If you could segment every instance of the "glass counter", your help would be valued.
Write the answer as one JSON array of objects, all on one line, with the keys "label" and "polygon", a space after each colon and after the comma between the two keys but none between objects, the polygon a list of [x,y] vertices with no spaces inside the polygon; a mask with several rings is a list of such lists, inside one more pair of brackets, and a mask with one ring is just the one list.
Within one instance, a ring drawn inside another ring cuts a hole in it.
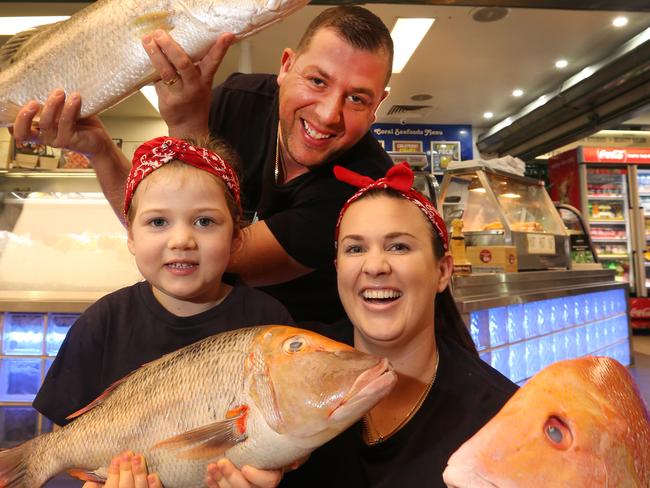
[{"label": "glass counter", "polygon": [[449,227],[453,219],[462,219],[466,246],[497,246],[508,245],[517,247],[518,270],[534,270],[570,268],[569,238],[563,223],[544,187],[543,182],[479,165],[448,170],[444,177],[441,187],[442,214]]}]

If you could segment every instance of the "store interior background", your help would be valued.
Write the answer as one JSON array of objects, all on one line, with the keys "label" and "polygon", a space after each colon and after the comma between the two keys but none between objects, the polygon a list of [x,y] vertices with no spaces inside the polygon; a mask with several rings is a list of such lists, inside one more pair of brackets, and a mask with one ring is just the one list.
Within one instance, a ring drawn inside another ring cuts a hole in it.
[{"label": "store interior background", "polygon": [[[390,79],[390,94],[378,111],[376,122],[402,124],[471,124],[475,158],[502,155],[497,153],[480,153],[476,144],[487,131],[506,118],[514,116],[541,96],[559,89],[568,79],[604,59],[627,41],[643,32],[650,32],[650,3],[642,1],[498,1],[508,10],[500,20],[484,21],[500,15],[499,9],[482,6],[487,2],[466,0],[455,2],[419,2],[369,3],[364,5],[379,15],[390,28],[398,17],[434,17],[435,22],[403,71]],[[644,92],[629,104],[632,108],[603,123],[596,117],[591,118],[592,126],[565,132],[562,144],[539,153],[529,148],[525,161],[543,166],[545,159],[570,147],[589,145],[616,147],[650,147],[650,83],[646,83]],[[282,49],[288,46],[294,47],[309,21],[329,5],[342,2],[315,2],[288,18],[230,49],[215,79],[218,84],[232,71],[277,73]],[[101,117],[113,137],[122,139],[123,150],[129,157],[141,141],[166,133],[166,127],[153,106],[138,92],[128,99],[103,113]],[[0,0],[0,16],[34,15],[68,15],[86,6],[88,2],[5,2]],[[646,400],[650,403],[650,336],[635,335],[633,341],[635,365],[632,369]],[[11,158],[12,149],[9,131],[0,128],[0,170]],[[639,59],[639,68],[650,69],[650,44],[646,38],[645,57]],[[611,20],[621,15],[627,17],[629,23],[622,27],[614,27]],[[568,65],[562,69],[554,67],[558,59],[567,59]],[[511,94],[516,88],[524,92],[519,98]],[[493,118],[485,119],[484,112],[493,112]],[[557,5],[564,8],[531,8]],[[0,36],[0,45],[9,38]]]}]

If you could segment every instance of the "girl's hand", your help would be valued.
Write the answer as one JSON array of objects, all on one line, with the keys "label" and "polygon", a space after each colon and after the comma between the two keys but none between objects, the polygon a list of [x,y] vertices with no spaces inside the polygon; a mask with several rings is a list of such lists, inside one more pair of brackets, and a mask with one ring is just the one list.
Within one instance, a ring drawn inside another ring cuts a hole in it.
[{"label": "girl's hand", "polygon": [[82,488],[164,488],[156,474],[148,474],[145,460],[142,455],[129,452],[125,452],[111,461],[108,472],[108,477],[105,484],[90,482],[85,483]]},{"label": "girl's hand", "polygon": [[281,481],[283,474],[283,470],[262,470],[254,468],[250,466],[243,466],[241,470],[237,469],[228,459],[220,459],[217,463],[208,465],[206,480],[206,484],[208,488],[275,488]]}]

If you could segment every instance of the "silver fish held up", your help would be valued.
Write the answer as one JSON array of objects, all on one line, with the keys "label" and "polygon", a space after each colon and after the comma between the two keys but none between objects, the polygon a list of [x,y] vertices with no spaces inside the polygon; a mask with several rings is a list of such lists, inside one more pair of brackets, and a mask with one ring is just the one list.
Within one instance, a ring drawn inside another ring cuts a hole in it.
[{"label": "silver fish held up", "polygon": [[354,423],[392,389],[397,378],[386,359],[366,354],[312,332],[287,326],[264,326],[247,328],[215,335],[148,363],[119,382],[88,406],[70,417],[79,417],[61,429],[35,438],[17,447],[0,453],[0,488],[38,488],[57,473],[67,470],[81,479],[103,482],[112,456],[128,449],[144,454],[150,471],[158,473],[165,488],[203,488],[207,463],[225,457],[238,466],[246,464],[261,468],[279,468],[305,456]]},{"label": "silver fish held up", "polygon": [[159,79],[141,43],[142,37],[159,29],[166,30],[186,51],[193,61],[199,60],[222,33],[232,31],[240,40],[283,18],[307,4],[309,0],[98,0],[64,21],[20,34],[9,40],[0,50],[0,127],[12,125],[19,108],[32,99],[44,102],[52,89],[63,88],[67,94],[79,90],[82,98],[81,118],[96,114],[116,104],[147,84]]}]

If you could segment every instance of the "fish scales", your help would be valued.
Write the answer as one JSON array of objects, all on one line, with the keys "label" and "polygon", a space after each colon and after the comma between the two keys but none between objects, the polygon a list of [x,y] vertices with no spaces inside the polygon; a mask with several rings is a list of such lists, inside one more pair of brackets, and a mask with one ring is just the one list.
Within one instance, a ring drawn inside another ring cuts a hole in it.
[{"label": "fish scales", "polygon": [[142,36],[159,28],[168,30],[195,62],[203,55],[222,32],[233,32],[241,39],[278,20],[306,4],[307,0],[99,0],[75,14],[68,20],[48,27],[26,43],[10,64],[0,72],[0,127],[11,125],[19,107],[33,99],[43,102],[54,88],[63,88],[67,94],[79,90],[82,98],[81,117],[96,114],[114,105],[150,82],[159,79],[141,43]]},{"label": "fish scales", "polygon": [[[285,326],[264,326],[247,328],[212,336],[145,365],[122,380],[104,396],[82,411],[80,416],[63,428],[36,438],[14,449],[0,453],[0,488],[32,488],[41,486],[55,474],[68,469],[81,469],[105,478],[111,457],[127,449],[144,454],[151,471],[159,474],[166,488],[202,488],[207,463],[224,456],[237,465],[250,464],[262,468],[280,468],[304,456],[349,426],[389,392],[396,379],[386,360],[362,353],[308,331]],[[196,459],[187,459],[182,456],[215,435],[228,443],[218,451],[202,452]],[[183,438],[178,446],[158,445],[164,441],[199,430],[207,429],[210,437]],[[228,419],[238,412],[244,412],[240,424]],[[298,351],[286,351],[297,345],[301,347]],[[213,430],[214,425],[227,430]]]},{"label": "fish scales", "polygon": [[[47,452],[64,443],[72,447],[65,465],[91,469],[107,465],[114,454],[126,449],[144,453],[150,468],[166,480],[181,480],[167,487],[201,487],[204,483],[190,484],[187,479],[203,479],[205,472],[205,461],[177,463],[175,451],[158,449],[152,450],[151,446],[157,442],[208,423],[223,419],[230,403],[237,400],[245,402],[247,398],[241,398],[245,350],[257,330],[252,328],[238,331],[225,341],[213,337],[190,346],[175,354],[164,357],[133,373],[130,380],[117,389],[106,402],[91,410],[74,421],[76,429],[58,430],[61,434],[43,443],[41,450],[34,453],[36,459],[47,459]],[[87,446],[89,438],[100,444],[101,448],[89,453]],[[230,383],[215,383],[215,378],[208,371],[221,378],[230,378]],[[98,436],[97,425],[111,425]],[[169,415],[172,404],[175,411],[183,415]],[[167,380],[164,384],[158,380],[162,374]],[[173,370],[173,374],[164,374],[167,369]],[[155,418],[164,418],[165,422],[157,422]]]}]

